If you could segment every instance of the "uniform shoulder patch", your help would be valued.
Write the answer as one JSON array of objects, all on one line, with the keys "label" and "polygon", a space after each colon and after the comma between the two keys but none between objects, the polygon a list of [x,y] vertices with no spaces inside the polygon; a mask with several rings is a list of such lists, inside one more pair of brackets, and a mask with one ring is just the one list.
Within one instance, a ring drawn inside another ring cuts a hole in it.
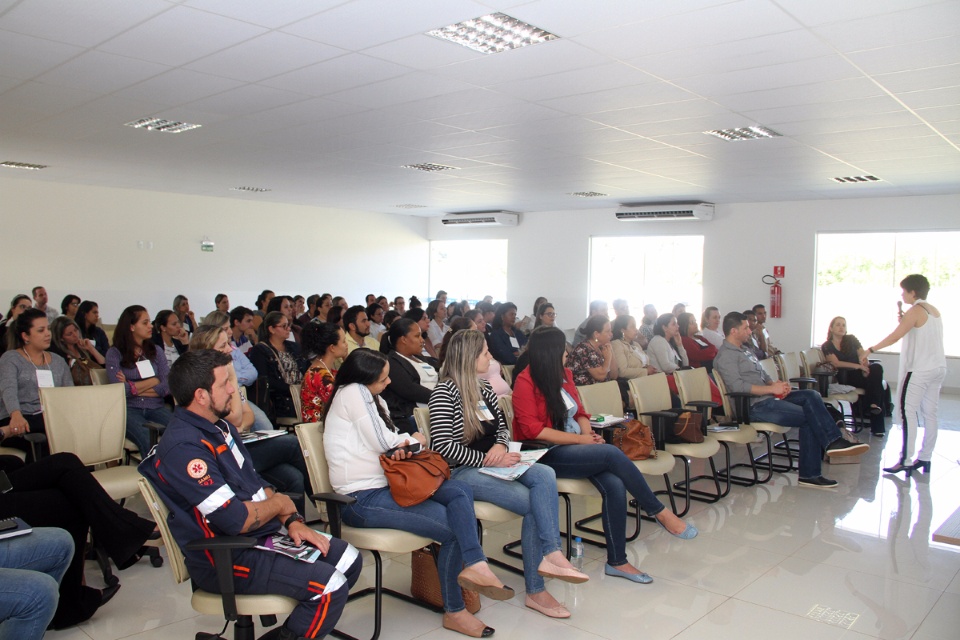
[{"label": "uniform shoulder patch", "polygon": [[207,474],[207,464],[202,459],[196,458],[187,463],[187,472],[191,478],[197,479],[201,478]]}]

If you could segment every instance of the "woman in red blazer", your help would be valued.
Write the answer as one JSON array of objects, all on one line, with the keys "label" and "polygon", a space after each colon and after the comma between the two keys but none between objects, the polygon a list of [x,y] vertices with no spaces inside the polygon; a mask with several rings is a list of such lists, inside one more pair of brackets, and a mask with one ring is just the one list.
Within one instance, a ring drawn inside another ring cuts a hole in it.
[{"label": "woman in red blazer", "polygon": [[603,519],[607,552],[606,574],[641,583],[652,583],[652,578],[627,562],[625,547],[627,502],[626,491],[636,498],[642,509],[673,535],[685,539],[697,536],[697,528],[685,523],[658,500],[635,465],[615,446],[607,444],[591,428],[588,415],[583,408],[570,370],[565,368],[565,336],[561,330],[553,327],[540,327],[532,331],[528,345],[529,366],[517,376],[513,392],[514,418],[514,437],[519,440],[538,440],[548,442],[551,449],[538,461],[553,468],[558,478],[587,478],[595,485],[603,497]]}]

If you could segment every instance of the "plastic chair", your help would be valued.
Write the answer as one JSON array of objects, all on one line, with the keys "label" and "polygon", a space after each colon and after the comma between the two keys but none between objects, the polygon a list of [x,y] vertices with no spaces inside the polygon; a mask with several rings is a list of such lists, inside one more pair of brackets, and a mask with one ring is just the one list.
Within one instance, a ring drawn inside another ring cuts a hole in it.
[{"label": "plastic chair", "polygon": [[515,365],[501,365],[501,376],[512,389],[513,383],[513,373]]},{"label": "plastic chair", "polygon": [[[255,636],[252,616],[259,615],[264,626],[276,625],[278,615],[288,615],[299,604],[297,600],[279,595],[264,594],[258,595],[236,595],[234,591],[232,550],[254,547],[257,543],[256,538],[219,536],[215,538],[195,540],[186,545],[190,549],[206,550],[212,555],[221,589],[220,595],[195,588],[191,597],[191,607],[199,613],[210,615],[223,615],[227,623],[234,622],[234,640],[253,640]],[[167,550],[168,559],[175,583],[179,584],[188,580],[189,576],[181,548],[171,532],[167,521],[169,511],[147,479],[142,477],[138,481],[138,487],[159,529]],[[220,635],[197,633],[195,638],[220,638]]]},{"label": "plastic chair", "polygon": [[105,385],[110,384],[107,374],[106,369],[97,368],[93,368],[89,370],[91,381],[93,385]]}]

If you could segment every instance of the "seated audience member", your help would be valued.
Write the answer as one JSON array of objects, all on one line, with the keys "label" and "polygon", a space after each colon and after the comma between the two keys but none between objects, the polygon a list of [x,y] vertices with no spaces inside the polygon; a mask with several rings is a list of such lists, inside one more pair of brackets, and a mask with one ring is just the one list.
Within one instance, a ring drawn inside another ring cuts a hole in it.
[{"label": "seated audience member", "polygon": [[455,302],[451,302],[446,306],[447,310],[446,317],[443,324],[449,325],[450,321],[455,317],[460,316],[458,304]]},{"label": "seated audience member", "polygon": [[379,350],[381,344],[370,335],[370,321],[364,308],[359,305],[355,305],[344,312],[342,319],[343,328],[345,328],[348,353],[359,348],[366,348],[375,350]]},{"label": "seated audience member", "polygon": [[587,321],[584,331],[586,338],[575,347],[572,354],[568,359],[567,366],[572,370],[574,383],[579,387],[609,380],[616,380],[619,375],[618,367],[612,351],[611,341],[613,335],[610,321],[605,315],[595,315]]},{"label": "seated audience member", "polygon": [[489,342],[489,336],[492,329],[492,322],[495,314],[495,310],[492,304],[493,303],[481,301],[475,308],[481,312],[481,321],[474,320],[477,324],[478,330],[484,332]]},{"label": "seated audience member", "polygon": [[70,368],[72,378],[75,386],[86,386],[92,384],[91,369],[103,369],[106,360],[96,349],[93,341],[81,338],[79,327],[75,321],[68,316],[62,315],[55,319],[51,327],[52,342],[50,351],[64,358]]},{"label": "seated audience member", "polygon": [[520,352],[526,344],[528,338],[514,326],[517,313],[517,306],[511,302],[507,302],[500,305],[494,316],[490,333],[487,339],[490,351],[501,365],[515,365]]},{"label": "seated audience member", "polygon": [[755,304],[752,309],[756,317],[757,323],[756,329],[760,348],[769,356],[776,355],[780,353],[779,349],[773,345],[769,332],[766,328],[767,314],[765,305],[761,304]]},{"label": "seated audience member", "polygon": [[868,354],[856,337],[847,333],[846,319],[839,316],[832,319],[827,336],[827,341],[823,343],[821,349],[827,362],[833,365],[838,371],[838,379],[841,383],[864,389],[865,395],[860,401],[866,403],[867,409],[866,413],[871,417],[871,431],[873,435],[881,437],[885,434],[884,412],[883,367],[879,362],[870,363],[866,366],[862,364]]},{"label": "seated audience member", "polygon": [[332,299],[332,304],[334,307],[338,306],[342,308],[343,311],[346,311],[350,306],[347,302],[343,296],[337,296]]},{"label": "seated audience member", "polygon": [[718,351],[700,332],[694,314],[690,313],[682,313],[677,319],[681,342],[687,354],[689,365],[694,368],[705,367],[708,373],[712,372],[712,363]]},{"label": "seated audience member", "polygon": [[409,310],[417,309],[418,308],[422,308],[422,303],[416,295],[410,297],[409,302]]},{"label": "seated audience member", "polygon": [[[75,551],[69,556],[59,587],[59,598],[51,624],[52,629],[63,629],[88,620],[117,593],[120,583],[102,590],[84,585],[84,566],[88,537],[92,531],[93,538],[121,571],[131,567],[140,559],[143,546],[147,540],[158,536],[154,523],[121,506],[110,497],[97,480],[73,453],[57,453],[28,464],[12,456],[0,456],[0,469],[8,474],[13,489],[0,495],[0,518],[19,517],[35,528],[33,534],[0,541],[0,547],[14,540],[29,540],[37,533],[36,527],[55,527],[66,531]],[[0,625],[0,637],[20,640],[21,635],[7,635],[7,623]]]},{"label": "seated audience member", "polygon": [[762,334],[759,330],[756,314],[751,310],[746,310],[742,313],[747,319],[751,334],[745,346],[755,355],[758,360],[762,360],[766,358],[770,355],[761,346],[763,342]]},{"label": "seated audience member", "polygon": [[520,462],[520,454],[508,452],[511,430],[498,406],[498,397],[479,376],[493,360],[482,334],[475,330],[460,330],[445,342],[447,357],[441,370],[442,381],[430,396],[430,446],[451,464],[451,479],[467,483],[473,490],[475,500],[489,502],[523,516],[522,546],[526,587],[526,606],[549,617],[568,618],[571,613],[545,589],[544,576],[575,583],[587,582],[589,576],[573,568],[562,552],[559,534],[556,475],[550,467],[533,463],[520,478],[508,483],[479,472],[483,467],[509,467]]},{"label": "seated audience member", "polygon": [[623,299],[615,299],[612,304],[616,318],[630,315],[629,305],[627,300]]},{"label": "seated audience member", "polygon": [[723,325],[725,340],[714,362],[715,372],[720,375],[728,391],[754,394],[759,397],[750,399],[750,420],[760,422],[770,422],[788,427],[799,427],[800,441],[799,466],[799,485],[819,488],[835,487],[838,482],[821,476],[821,460],[824,449],[829,457],[858,455],[870,449],[867,444],[850,442],[843,438],[836,422],[827,411],[819,393],[814,390],[792,390],[788,382],[774,381],[764,371],[754,354],[744,346],[749,340],[752,332],[744,314],[730,312],[724,318]]},{"label": "seated audience member", "polygon": [[401,296],[396,296],[392,304],[393,309],[401,316],[406,312],[406,303],[405,299]]},{"label": "seated audience member", "polygon": [[[275,297],[275,293],[271,290],[264,289],[259,295],[255,302],[256,311],[255,312],[255,316],[261,320],[264,318],[267,312],[267,307],[272,299]],[[260,323],[256,323],[258,327]]]},{"label": "seated audience member", "polygon": [[376,302],[376,298],[375,294],[371,293],[368,293],[365,297],[365,301],[363,306],[365,307]]},{"label": "seated audience member", "polygon": [[182,326],[176,313],[171,310],[163,310],[158,313],[153,322],[153,333],[151,339],[156,346],[163,350],[169,367],[181,354],[186,352],[189,345],[190,337],[186,329]]},{"label": "seated audience member", "polygon": [[66,531],[59,528],[33,527],[30,534],[0,540],[0,637],[21,640],[41,640],[57,609],[61,582],[74,554],[74,542]]},{"label": "seated audience member", "polygon": [[215,297],[215,309],[224,313],[229,313],[230,309],[230,301],[227,294],[222,293],[218,293]]},{"label": "seated audience member", "polygon": [[658,317],[657,310],[653,304],[646,304],[643,308],[643,315],[639,328],[639,341],[642,348],[646,349],[650,340],[654,337],[653,327]]},{"label": "seated audience member", "polygon": [[338,325],[343,326],[342,320],[342,316],[344,312],[344,308],[339,305],[335,305],[328,311],[327,316],[327,321]]},{"label": "seated audience member", "polygon": [[617,447],[604,443],[603,438],[592,430],[588,415],[584,410],[570,370],[563,367],[565,336],[558,328],[540,327],[532,333],[528,351],[530,366],[517,375],[513,397],[514,411],[514,436],[518,441],[539,440],[549,442],[551,446],[538,462],[553,468],[558,478],[588,478],[599,490],[603,498],[602,507],[607,558],[604,573],[609,576],[618,577],[637,583],[651,583],[653,579],[629,563],[626,550],[627,491],[638,502],[640,507],[673,535],[687,540],[698,536],[697,528],[686,524],[660,502],[650,489],[636,465]]},{"label": "seated audience member", "polygon": [[286,295],[276,295],[270,302],[267,307],[268,312],[280,312],[286,317],[290,324],[290,330],[288,334],[287,341],[299,344],[300,326],[296,324],[295,319],[293,297]]},{"label": "seated audience member", "polygon": [[492,305],[493,303],[493,297],[489,295],[485,295],[481,302]]},{"label": "seated audience member", "polygon": [[81,336],[85,339],[93,340],[96,349],[101,355],[105,356],[110,347],[109,340],[105,332],[99,325],[99,310],[97,302],[86,300],[80,304],[77,313],[77,322],[80,328]]},{"label": "seated audience member", "polygon": [[[349,355],[338,373],[332,398],[324,414],[324,445],[329,465],[330,480],[336,492],[353,496],[356,500],[342,509],[343,521],[352,527],[390,527],[418,534],[441,543],[437,563],[444,610],[443,627],[474,637],[488,637],[494,633],[465,609],[460,584],[500,600],[510,599],[515,592],[502,584],[490,570],[479,542],[473,503],[473,494],[469,486],[454,480],[447,480],[425,501],[413,506],[400,507],[393,498],[379,460],[380,455],[393,448],[416,443],[427,446],[422,434],[403,435],[396,432],[379,394],[389,382],[390,366],[383,354],[367,350],[357,350]],[[410,454],[399,450],[392,457],[399,461]]]},{"label": "seated audience member", "polygon": [[200,326],[212,326],[221,327],[230,334],[230,319],[229,312],[223,312],[217,309],[209,313],[200,320]]},{"label": "seated audience member", "polygon": [[21,294],[15,296],[11,301],[10,309],[0,325],[0,338],[2,338],[0,346],[0,353],[5,352],[6,350],[16,348],[12,346],[15,341],[15,332],[12,328],[15,326],[17,317],[24,311],[31,308],[30,298],[25,295]]},{"label": "seated audience member", "polygon": [[464,314],[464,318],[473,322],[475,328],[486,335],[486,325],[483,319],[483,313],[479,309],[475,308],[468,311]]},{"label": "seated audience member", "polygon": [[649,343],[646,351],[650,360],[650,364],[658,370],[666,373],[669,387],[674,400],[674,404],[678,406],[678,390],[672,374],[678,369],[689,366],[688,356],[683,346],[679,333],[679,327],[676,316],[671,313],[659,316],[654,326],[654,337]]},{"label": "seated audience member", "polygon": [[435,299],[439,301],[443,306],[446,306],[447,302],[448,293],[441,289],[436,293]]},{"label": "seated audience member", "polygon": [[[249,447],[255,470],[272,484],[277,491],[292,495],[299,512],[303,511],[305,504],[304,493],[308,474],[296,435],[287,434],[251,443]],[[231,356],[231,364],[227,366],[230,384],[238,390],[231,398],[227,409],[230,413],[221,417],[242,433],[256,428],[253,406],[247,401],[234,366],[232,348],[229,344],[229,334],[225,328],[213,325],[201,325],[190,341],[190,351],[211,349]]]},{"label": "seated audience member", "polygon": [[[430,321],[425,312],[422,308],[417,307],[409,310],[404,314],[404,318],[414,321],[421,329],[423,345],[422,356],[428,358],[436,363],[436,367],[439,368],[439,361],[437,352],[426,335],[430,325]],[[381,352],[385,351],[382,348],[383,341],[381,339]]]},{"label": "seated audience member", "polygon": [[126,427],[126,438],[135,444],[143,457],[150,449],[150,434],[145,424],[147,421],[166,426],[172,415],[163,402],[169,391],[167,381],[169,366],[163,349],[158,348],[151,339],[153,330],[147,310],[143,306],[135,305],[124,309],[117,323],[113,338],[113,345],[106,355],[107,375],[110,383],[123,383],[127,400]]},{"label": "seated audience member", "polygon": [[194,312],[190,308],[189,301],[186,296],[181,294],[176,296],[173,302],[173,310],[176,314],[183,328],[191,335],[198,325]]},{"label": "seated audience member", "polygon": [[[289,496],[275,490],[255,470],[251,454],[234,426],[222,419],[236,390],[229,380],[229,355],[210,350],[185,353],[172,370],[172,389],[179,406],[159,446],[139,467],[171,510],[170,527],[182,549],[191,579],[196,586],[215,593],[221,590],[207,552],[187,550],[186,543],[197,538],[246,535],[259,539],[279,532],[284,525],[294,542],[315,546],[324,553],[313,563],[302,562],[281,554],[255,548],[233,551],[233,563],[246,569],[233,582],[238,594],[272,593],[296,599],[300,602],[274,636],[280,640],[294,640],[299,637],[320,637],[332,631],[347,600],[348,591],[360,575],[362,560],[358,550],[336,538],[328,538],[307,527]],[[200,468],[212,480],[199,484],[194,476]],[[217,453],[223,447],[234,455]]]},{"label": "seated audience member", "polygon": [[536,312],[535,324],[534,328],[541,326],[555,327],[557,314],[554,305],[549,302],[543,302],[538,308]]},{"label": "seated audience member", "polygon": [[[201,328],[207,326],[217,327],[225,332],[230,342],[230,354],[233,361],[233,368],[239,385],[244,388],[253,385],[259,377],[259,373],[246,354],[234,348],[232,342],[231,315],[216,310],[205,316],[201,323]],[[268,416],[255,404],[246,397],[246,390],[241,390],[245,404],[253,415],[253,431],[271,430],[274,428]],[[247,319],[252,322],[252,311],[248,310]],[[213,339],[208,336],[207,340]]]},{"label": "seated audience member", "polygon": [[405,318],[395,321],[381,343],[380,351],[387,355],[391,372],[389,385],[381,392],[381,396],[388,406],[391,420],[396,427],[405,433],[414,433],[418,431],[413,415],[413,409],[417,407],[426,407],[431,393],[438,381],[438,373],[433,364],[423,359],[421,355],[423,344],[422,333],[419,326],[411,320]]},{"label": "seated audience member", "polygon": [[[62,357],[48,351],[51,343],[51,334],[46,314],[43,310],[30,308],[20,313],[9,330],[12,338],[11,348],[0,357],[0,425],[2,429],[4,445],[32,454],[30,443],[24,438],[28,433],[37,434],[45,433],[45,425],[39,395],[39,385],[61,387],[74,385],[69,367]],[[43,444],[41,451],[47,449]]]},{"label": "seated audience member", "polygon": [[380,336],[387,329],[383,323],[384,313],[383,308],[377,304],[370,304],[365,310],[366,315],[369,322],[369,337],[374,341],[379,343]]},{"label": "seated audience member", "polygon": [[518,329],[527,335],[535,328],[537,319],[537,313],[541,305],[547,302],[546,298],[542,296],[536,298],[535,302],[533,306],[533,311],[531,315],[525,317],[517,323]]},{"label": "seated audience member", "polygon": [[[478,373],[478,376],[489,383],[497,397],[502,397],[511,393],[511,389],[502,375],[502,366],[494,359],[484,373]],[[477,328],[474,322],[467,318],[460,317],[453,320],[450,324],[450,331],[445,335],[444,340],[441,346],[440,359],[441,364],[445,361],[446,351],[450,341],[456,333],[469,329],[477,330]]]},{"label": "seated audience member", "polygon": [[256,344],[258,340],[253,324],[254,315],[253,311],[243,306],[239,306],[230,311],[231,338],[231,346],[240,353],[247,354]]},{"label": "seated audience member", "polygon": [[40,286],[32,288],[32,292],[34,303],[34,308],[44,311],[48,318],[48,322],[52,322],[59,314],[58,310],[48,304],[48,295],[44,287]]},{"label": "seated audience member", "polygon": [[574,335],[572,346],[575,347],[588,337],[585,332],[587,323],[594,317],[601,316],[605,318],[609,318],[607,303],[601,300],[593,300],[589,306],[589,315],[577,328]]},{"label": "seated audience member", "polygon": [[427,339],[432,346],[435,352],[438,352],[444,336],[448,329],[445,323],[447,315],[447,310],[445,304],[439,300],[435,299],[429,303],[426,309],[426,314],[429,321],[427,332]]},{"label": "seated audience member", "polygon": [[390,305],[388,300],[385,296],[381,295],[376,298],[376,304],[381,307],[385,314],[390,310]]},{"label": "seated audience member", "polygon": [[702,315],[700,331],[701,335],[711,344],[718,349],[722,344],[724,337],[720,328],[721,316],[717,307],[709,306],[704,311]]},{"label": "seated audience member", "polygon": [[297,324],[302,328],[314,318],[317,316],[317,305],[320,299],[320,294],[312,294],[306,298],[306,308],[305,312],[297,317],[296,320]]},{"label": "seated audience member", "polygon": [[332,295],[328,293],[323,293],[320,297],[317,304],[317,309],[315,319],[320,322],[328,322],[328,314],[333,306]]},{"label": "seated audience member", "polygon": [[[637,340],[639,333],[635,319],[629,315],[616,317],[612,325],[612,337],[611,348],[618,373],[618,379],[624,381],[656,373],[657,369],[650,365],[648,356],[640,346]],[[621,388],[627,386],[621,383]]]},{"label": "seated audience member", "polygon": [[293,321],[300,325],[299,319],[306,313],[306,305],[304,296],[298,294],[293,297]]},{"label": "seated audience member", "polygon": [[302,367],[299,345],[288,340],[290,330],[290,320],[281,311],[274,311],[267,314],[261,325],[258,344],[248,352],[250,360],[258,371],[258,386],[267,390],[267,394],[261,394],[255,399],[259,407],[272,418],[298,417],[289,389],[290,384],[300,384],[302,380]]},{"label": "seated audience member", "polygon": [[686,312],[686,304],[681,302],[676,304],[672,309],[672,313],[675,317],[679,317],[679,315]]},{"label": "seated audience member", "polygon": [[332,323],[310,322],[304,329],[302,337],[303,358],[311,363],[304,375],[301,390],[302,420],[307,423],[319,422],[326,403],[330,399],[337,370],[336,363],[341,362],[348,354],[346,335],[342,328]]},{"label": "seated audience member", "polygon": [[451,319],[448,332],[445,334],[438,353],[438,360],[441,366],[446,357],[446,350],[453,333],[467,329],[476,329],[474,322],[464,317],[456,317]]},{"label": "seated audience member", "polygon": [[79,297],[74,294],[68,294],[63,299],[60,306],[61,310],[61,315],[65,316],[71,319],[75,319],[81,300]]},{"label": "seated audience member", "polygon": [[385,313],[383,319],[384,330],[379,336],[378,340],[382,342],[382,338],[393,322],[402,316],[396,310],[391,309]]}]

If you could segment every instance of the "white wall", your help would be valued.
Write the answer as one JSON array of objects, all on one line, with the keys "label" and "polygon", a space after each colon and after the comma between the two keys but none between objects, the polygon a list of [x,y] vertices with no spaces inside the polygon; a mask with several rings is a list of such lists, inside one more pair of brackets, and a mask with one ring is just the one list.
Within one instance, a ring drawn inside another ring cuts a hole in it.
[{"label": "white wall", "polygon": [[[344,295],[350,303],[362,303],[367,292],[397,295],[426,294],[429,256],[425,220],[420,218],[255,202],[245,200],[5,179],[0,180],[0,207],[3,223],[0,235],[0,301],[6,314],[9,300],[17,293],[29,294],[34,285],[45,285],[56,308],[67,292],[99,302],[103,323],[114,324],[125,305],[142,304],[153,314],[170,306],[175,295],[185,294],[198,317],[214,309],[214,295],[227,292],[232,304],[253,307],[258,293],[265,288],[288,294],[330,293]],[[216,243],[214,253],[200,252],[200,242],[206,235]],[[138,249],[138,241],[153,242],[153,249]]]},{"label": "white wall", "polygon": [[[762,283],[761,277],[772,272],[773,265],[785,265],[783,318],[768,320],[768,328],[782,350],[803,349],[811,344],[815,271],[815,235],[822,231],[858,231],[960,229],[960,195],[718,205],[712,222],[663,222],[623,223],[616,220],[611,209],[603,210],[525,213],[518,228],[445,228],[436,218],[429,221],[429,239],[486,238],[505,238],[509,240],[509,297],[525,315],[538,295],[544,295],[557,305],[561,327],[571,328],[587,315],[589,236],[612,236],[704,234],[704,301],[725,311],[740,310],[761,302],[769,304],[769,286]],[[960,389],[960,361],[951,358],[945,388]],[[895,379],[897,356],[883,356],[888,379]],[[859,336],[866,340],[879,340],[880,336]]]}]

